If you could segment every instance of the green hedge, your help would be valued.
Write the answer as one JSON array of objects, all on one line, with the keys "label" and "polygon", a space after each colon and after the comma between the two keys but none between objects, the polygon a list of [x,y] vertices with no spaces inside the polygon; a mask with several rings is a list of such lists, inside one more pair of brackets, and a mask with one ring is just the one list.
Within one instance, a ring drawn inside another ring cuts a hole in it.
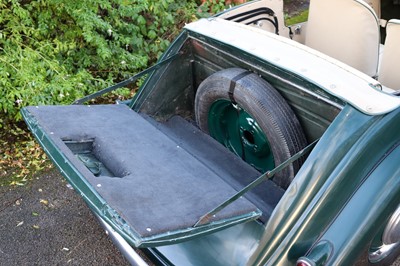
[{"label": "green hedge", "polygon": [[[21,119],[19,110],[23,105],[68,104],[74,100],[125,78],[153,63],[169,44],[185,22],[193,20],[197,7],[195,0],[93,0],[89,1],[75,0],[0,0],[0,121],[8,120],[17,121]],[[129,93],[128,89],[120,93]]]}]

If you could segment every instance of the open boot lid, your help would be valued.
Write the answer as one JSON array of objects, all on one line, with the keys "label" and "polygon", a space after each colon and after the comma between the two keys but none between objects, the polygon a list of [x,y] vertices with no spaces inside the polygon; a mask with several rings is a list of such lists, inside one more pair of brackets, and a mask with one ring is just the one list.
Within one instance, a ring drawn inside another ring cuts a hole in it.
[{"label": "open boot lid", "polygon": [[196,224],[202,216],[238,191],[225,181],[225,177],[235,175],[256,178],[260,173],[181,117],[174,117],[168,121],[162,123],[135,112],[126,105],[72,105],[70,106],[51,106],[27,107],[22,110],[23,116],[31,130],[51,159],[70,183],[83,197],[93,211],[106,221],[132,244],[137,247],[146,247],[168,244],[205,234],[260,217],[261,212],[254,204],[243,196],[215,215],[205,224]]}]

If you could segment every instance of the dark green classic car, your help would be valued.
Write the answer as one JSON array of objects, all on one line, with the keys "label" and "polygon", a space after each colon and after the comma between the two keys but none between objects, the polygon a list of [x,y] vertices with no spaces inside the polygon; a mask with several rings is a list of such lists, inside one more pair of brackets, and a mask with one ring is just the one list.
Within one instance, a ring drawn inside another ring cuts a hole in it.
[{"label": "dark green classic car", "polygon": [[[68,106],[33,106],[22,109],[23,117],[43,148],[67,180],[82,197],[132,264],[145,265],[132,247],[142,249],[156,264],[181,265],[388,265],[395,260],[400,250],[400,102],[400,19],[400,1],[324,0],[311,0],[308,22],[285,27],[282,0],[253,1],[226,11],[210,19],[202,19],[187,25],[156,65],[121,83],[79,100]],[[133,99],[118,104],[102,105],[82,104],[105,93],[133,82],[144,74],[147,78]]]}]

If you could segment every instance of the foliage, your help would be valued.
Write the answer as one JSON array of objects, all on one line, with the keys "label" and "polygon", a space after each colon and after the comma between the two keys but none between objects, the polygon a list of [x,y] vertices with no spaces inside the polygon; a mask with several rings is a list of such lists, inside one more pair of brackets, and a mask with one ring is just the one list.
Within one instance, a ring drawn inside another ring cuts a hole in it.
[{"label": "foliage", "polygon": [[[46,169],[50,166],[45,154],[26,129],[21,119],[19,111],[21,107],[29,105],[58,104],[68,104],[77,99],[126,78],[150,65],[158,58],[184,25],[198,17],[206,17],[224,10],[234,4],[244,2],[245,0],[96,0],[89,1],[70,0],[0,0],[0,181],[0,185],[7,184],[21,185],[32,176],[34,172]],[[117,98],[121,100],[132,97],[136,88],[134,87],[120,89],[98,102],[105,102]],[[284,0],[285,3],[293,0]]]},{"label": "foliage", "polygon": [[244,2],[253,1],[251,0],[200,0],[200,7],[199,5],[197,16],[200,17],[208,17],[214,14],[215,14],[219,13],[236,5],[246,3]]},{"label": "foliage", "polygon": [[169,42],[178,31],[183,21],[190,20],[194,13],[186,10],[195,10],[193,2],[168,0],[101,0],[87,1],[73,0],[68,1],[56,0],[8,0],[0,0],[0,61],[2,66],[0,70],[0,109],[8,119],[21,120],[19,110],[21,106],[44,104],[67,104],[84,95],[100,89],[139,71],[155,60],[169,44]]},{"label": "foliage", "polygon": [[293,25],[307,21],[309,12],[309,10],[305,10],[303,11],[295,14],[290,17],[286,17],[285,20],[285,24],[288,25]]},{"label": "foliage", "polygon": [[[120,81],[147,67],[158,58],[184,25],[198,17],[206,17],[224,10],[234,4],[245,2],[245,0],[97,0],[87,1],[71,0],[67,1],[57,0],[0,0],[0,184],[22,185],[36,171],[49,168],[50,165],[44,153],[25,128],[19,112],[21,107],[29,105],[58,104],[68,104],[81,97]],[[132,87],[120,89],[97,102],[106,102],[116,98],[121,100],[132,97],[136,88]],[[284,0],[285,3],[293,0]]]},{"label": "foliage", "polygon": [[[0,183],[22,184],[34,172],[49,166],[44,154],[20,122],[21,118],[19,111],[21,107],[29,105],[58,104],[68,104],[79,98],[126,78],[152,64],[161,54],[180,30],[184,23],[195,19],[197,4],[194,0],[99,0],[88,1],[72,0],[67,1],[57,0],[0,0],[0,157]],[[115,97],[131,97],[133,88],[125,88],[117,91]]]},{"label": "foliage", "polygon": [[227,5],[225,4],[225,0],[205,0],[207,1],[203,1],[203,2],[199,8],[200,14],[202,14],[202,17],[208,16],[211,14],[215,14],[221,12],[227,8]]},{"label": "foliage", "polygon": [[20,129],[23,127],[16,125],[6,124],[0,134],[0,186],[8,184],[15,185],[22,185],[31,178],[33,172],[44,170],[50,168],[51,166],[48,161],[44,152],[30,134],[26,134],[26,130]]}]

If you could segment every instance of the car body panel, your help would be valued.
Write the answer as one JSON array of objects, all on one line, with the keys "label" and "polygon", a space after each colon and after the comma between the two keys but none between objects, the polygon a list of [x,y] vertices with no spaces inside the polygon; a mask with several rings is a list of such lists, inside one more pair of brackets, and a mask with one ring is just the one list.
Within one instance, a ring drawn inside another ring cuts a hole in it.
[{"label": "car body panel", "polygon": [[189,30],[214,39],[221,42],[232,45],[241,50],[247,52],[305,78],[311,82],[316,84],[322,88],[327,92],[351,104],[363,112],[370,115],[383,114],[391,111],[400,106],[400,98],[382,92],[380,83],[374,79],[346,65],[335,59],[325,55],[315,50],[282,37],[257,28],[250,27],[218,18],[204,19],[187,25],[185,28]]},{"label": "car body panel", "polygon": [[[152,239],[140,239],[116,210],[109,205],[66,156],[60,151],[52,137],[26,109],[22,109],[23,116],[34,135],[61,172],[106,226],[132,246],[146,247],[157,263],[168,265],[295,265],[299,258],[320,265],[347,265],[368,263],[368,254],[375,240],[379,243],[383,228],[400,204],[400,169],[397,159],[400,155],[400,97],[395,94],[383,92],[378,81],[352,68],[337,60],[289,39],[252,26],[248,26],[222,19],[263,5],[269,1],[263,0],[241,6],[211,19],[202,19],[187,25],[160,59],[159,66],[149,73],[137,94],[127,104],[133,111],[144,114],[158,121],[165,121],[176,114],[191,120],[196,89],[205,78],[222,69],[238,67],[254,72],[271,83],[289,104],[298,117],[309,143],[319,139],[287,190],[276,198],[276,202],[262,210],[262,219],[245,223],[248,219],[238,220],[216,230],[209,228],[183,230],[172,237],[169,233]],[[276,0],[273,7],[280,10],[282,0]],[[261,214],[257,212],[251,218],[256,218]],[[167,63],[162,60],[172,58]]]},{"label": "car body panel", "polygon": [[[387,154],[399,142],[398,129],[399,109],[383,117],[370,118],[355,112],[347,113],[345,109],[341,114],[343,119],[339,116],[331,126],[332,131],[328,130],[321,141],[326,140],[326,144],[319,143],[324,149],[317,155],[319,159],[311,160],[317,163],[309,171],[305,164],[298,176],[286,193],[292,192],[293,197],[285,197],[276,210],[275,217],[271,218],[266,228],[262,243],[255,264],[268,262],[269,265],[278,265],[288,263],[294,263],[297,258],[301,256],[301,252],[306,253],[313,243],[319,239],[320,235],[331,223],[335,222],[336,216],[340,214],[343,207],[352,200],[353,195]],[[387,192],[380,186],[376,186],[369,193],[379,196],[386,196]],[[384,180],[392,178],[399,179],[399,176],[392,176],[393,172],[389,170],[380,178]],[[360,209],[352,209],[353,215],[365,219],[365,213]],[[307,185],[315,188],[315,195],[308,197],[313,190],[304,186]],[[306,196],[296,191],[308,191]],[[316,167],[321,159],[327,161]],[[340,235],[340,230],[336,230],[333,234]],[[360,116],[361,119],[354,119],[353,115]],[[361,127],[353,127],[349,124],[357,124]],[[298,245],[303,242],[303,250],[299,252],[302,248]],[[318,145],[312,153],[316,154]],[[356,121],[365,121],[359,125]],[[396,167],[392,161],[386,161]],[[303,177],[303,169],[307,174]],[[341,122],[342,126],[334,125]],[[332,241],[334,248],[336,248],[335,242]],[[348,259],[357,257],[351,255]],[[334,147],[328,143],[335,143]],[[268,250],[261,249],[268,246]],[[330,146],[334,149],[325,149]],[[334,169],[328,170],[328,166]],[[344,226],[343,221],[340,226]]]}]

